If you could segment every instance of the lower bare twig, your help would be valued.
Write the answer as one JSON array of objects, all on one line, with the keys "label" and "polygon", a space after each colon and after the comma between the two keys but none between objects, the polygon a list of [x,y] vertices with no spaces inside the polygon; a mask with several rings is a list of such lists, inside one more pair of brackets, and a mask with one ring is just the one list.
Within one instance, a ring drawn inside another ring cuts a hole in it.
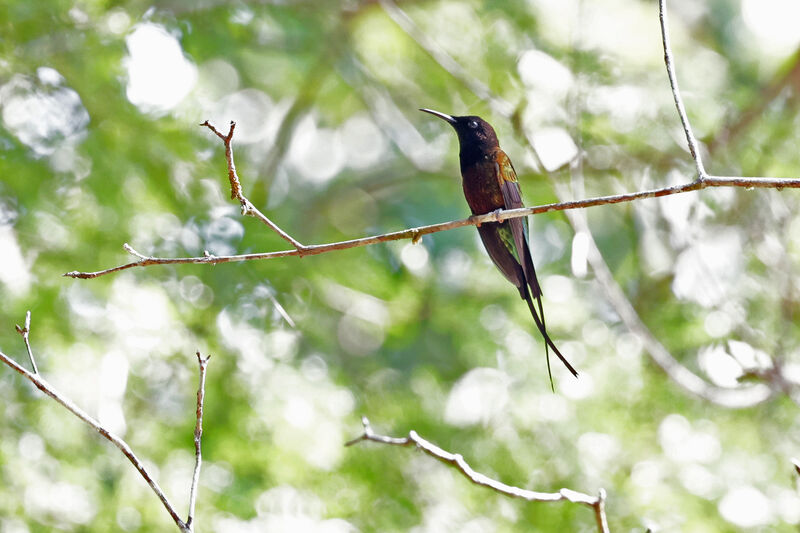
[{"label": "lower bare twig", "polygon": [[[148,471],[143,463],[125,441],[104,427],[95,419],[75,404],[68,398],[57,390],[38,373],[29,371],[20,365],[11,357],[0,351],[0,360],[5,364],[29,380],[37,388],[60,404],[78,418],[91,427],[104,438],[116,446],[131,463],[150,487],[180,530],[185,533],[193,533],[192,519],[197,482],[200,466],[199,443],[199,432],[195,429],[196,464],[192,483],[189,518],[185,523],[180,517],[171,503],[158,484]],[[205,378],[205,367],[209,358],[202,359],[198,354],[201,368],[200,391],[198,391],[198,404],[197,427],[201,427],[202,421],[202,390]],[[29,331],[30,319],[30,311],[26,316],[26,327],[17,330]],[[26,338],[27,332],[22,337]]]},{"label": "lower bare twig", "polygon": [[446,451],[421,437],[414,430],[410,431],[408,436],[403,438],[392,437],[376,434],[372,428],[369,421],[366,417],[362,417],[364,433],[360,436],[346,443],[347,447],[363,441],[370,441],[393,446],[409,447],[413,446],[439,461],[455,468],[474,484],[486,487],[505,496],[523,499],[532,502],[550,502],[567,501],[587,506],[593,509],[599,533],[608,533],[609,529],[605,512],[605,504],[606,492],[601,488],[597,497],[564,488],[555,493],[538,492],[504,484],[476,471],[464,460],[463,456]]}]

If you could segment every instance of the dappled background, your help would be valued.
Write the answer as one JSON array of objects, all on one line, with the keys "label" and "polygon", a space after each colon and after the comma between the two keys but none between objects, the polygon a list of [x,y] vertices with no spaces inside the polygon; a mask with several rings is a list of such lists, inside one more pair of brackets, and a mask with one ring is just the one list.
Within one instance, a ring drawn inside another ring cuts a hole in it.
[{"label": "dappled background", "polygon": [[[150,256],[216,255],[285,249],[286,243],[230,202],[222,144],[199,123],[208,118],[221,129],[236,120],[235,152],[246,195],[303,244],[322,243],[465,217],[454,133],[417,107],[481,116],[492,123],[516,167],[527,204],[541,204],[689,182],[694,172],[666,79],[655,2],[604,0],[309,2],[133,1],[111,2],[6,0],[0,10],[0,349],[28,364],[15,325],[32,309],[31,341],[43,376],[130,443],[183,513],[191,474],[197,351],[213,354],[208,370],[203,468],[196,520],[198,531],[426,532],[591,531],[592,511],[569,503],[529,504],[490,493],[413,450],[343,443],[361,433],[360,415],[367,415],[379,432],[397,435],[415,431],[504,482],[537,490],[608,491],[608,517],[613,531],[795,531],[800,519],[797,479],[790,462],[800,446],[800,328],[798,192],[720,189],[532,218],[532,249],[544,291],[548,326],[561,349],[582,373],[578,381],[554,363],[555,393],[550,392],[542,343],[518,294],[493,267],[472,228],[311,257],[206,266],[149,267],[85,281],[60,277],[69,270],[97,270],[129,261],[123,242]],[[798,6],[793,0],[683,0],[670,3],[672,37],[681,87],[710,172],[720,175],[800,176]],[[8,368],[0,368],[0,531],[169,531],[174,525],[144,482],[118,451]]]}]

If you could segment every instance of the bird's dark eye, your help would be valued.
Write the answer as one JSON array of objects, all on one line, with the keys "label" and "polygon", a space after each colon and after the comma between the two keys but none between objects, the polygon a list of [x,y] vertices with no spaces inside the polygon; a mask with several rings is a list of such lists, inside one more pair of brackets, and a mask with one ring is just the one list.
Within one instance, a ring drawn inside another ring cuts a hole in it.
[{"label": "bird's dark eye", "polygon": [[471,121],[470,120],[469,124],[468,124],[470,128],[475,129],[479,126],[478,125],[477,121],[473,121],[475,120]]}]

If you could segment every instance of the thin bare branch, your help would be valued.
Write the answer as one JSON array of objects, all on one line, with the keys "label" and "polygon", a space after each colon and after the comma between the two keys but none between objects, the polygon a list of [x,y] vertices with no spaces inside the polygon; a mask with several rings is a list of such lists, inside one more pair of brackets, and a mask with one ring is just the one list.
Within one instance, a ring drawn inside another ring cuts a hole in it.
[{"label": "thin bare branch", "polygon": [[17,363],[10,357],[0,351],[0,360],[33,383],[33,385],[60,404],[78,418],[91,427],[103,437],[115,445],[132,464],[144,479],[162,503],[164,507],[181,531],[189,532],[190,530],[180,517],[158,484],[151,476],[142,462],[135,454],[124,440],[107,430],[96,420],[56,389],[38,374],[29,371]]},{"label": "thin bare branch", "polygon": [[203,358],[198,350],[196,354],[199,366],[199,382],[197,394],[196,415],[196,424],[194,434],[195,458],[195,464],[190,489],[189,508],[186,526],[193,531],[193,526],[198,485],[202,461],[201,447],[202,433],[202,425],[205,388],[206,371],[210,355]]},{"label": "thin bare branch", "polygon": [[659,0],[659,15],[664,53],[664,59],[673,96],[686,138],[691,155],[695,163],[698,176],[698,180],[704,180],[707,176],[699,150],[699,146],[690,124],[680,92],[674,66],[669,36],[666,3],[666,0]]},{"label": "thin bare branch", "polygon": [[464,459],[461,455],[449,452],[424,439],[412,430],[407,437],[401,438],[380,435],[375,433],[366,417],[362,417],[364,433],[360,436],[346,443],[348,447],[363,441],[370,441],[388,445],[406,447],[415,447],[439,461],[455,468],[474,484],[486,487],[506,496],[523,499],[532,502],[550,502],[567,501],[588,506],[594,510],[599,533],[609,533],[605,509],[605,491],[601,489],[598,497],[564,488],[555,493],[538,492],[504,484],[474,470]]},{"label": "thin bare branch", "polygon": [[296,250],[300,251],[304,250],[304,246],[284,231],[259,210],[244,196],[233,158],[232,141],[236,123],[231,120],[228,134],[223,134],[207,120],[200,124],[200,125],[208,128],[218,137],[223,141],[225,148],[225,153],[228,169],[228,174],[231,190],[231,198],[239,201],[242,209],[242,214],[256,218],[276,232],[279,236],[291,244]]},{"label": "thin bare branch", "polygon": [[39,374],[38,368],[30,345],[29,338],[31,318],[31,313],[29,309],[26,313],[24,328],[16,325],[17,332],[22,336],[26,349],[34,374]]},{"label": "thin bare branch", "polygon": [[494,222],[541,213],[620,203],[659,197],[699,190],[712,187],[774,188],[779,190],[785,188],[800,188],[800,178],[735,177],[707,176],[704,180],[697,180],[685,184],[643,191],[527,207],[511,210],[500,210],[482,215],[476,215],[463,219],[407,229],[394,232],[350,240],[316,245],[309,245],[290,250],[223,256],[218,256],[207,253],[198,257],[165,258],[143,256],[128,246],[125,248],[139,258],[137,261],[94,272],[71,271],[63,275],[67,277],[89,279],[136,267],[171,264],[217,264],[221,263],[271,259],[294,256],[318,255],[324,253],[404,239],[418,240],[421,236],[471,225],[478,225],[488,222]]}]

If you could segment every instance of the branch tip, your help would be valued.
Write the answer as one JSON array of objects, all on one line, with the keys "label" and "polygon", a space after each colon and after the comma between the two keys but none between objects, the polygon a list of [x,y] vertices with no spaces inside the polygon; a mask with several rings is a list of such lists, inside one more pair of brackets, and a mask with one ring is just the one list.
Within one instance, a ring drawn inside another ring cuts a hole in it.
[{"label": "branch tip", "polygon": [[132,246],[127,243],[123,243],[123,249],[128,253],[133,256],[138,258],[141,261],[145,261],[149,259],[148,257],[142,254],[135,250]]}]

